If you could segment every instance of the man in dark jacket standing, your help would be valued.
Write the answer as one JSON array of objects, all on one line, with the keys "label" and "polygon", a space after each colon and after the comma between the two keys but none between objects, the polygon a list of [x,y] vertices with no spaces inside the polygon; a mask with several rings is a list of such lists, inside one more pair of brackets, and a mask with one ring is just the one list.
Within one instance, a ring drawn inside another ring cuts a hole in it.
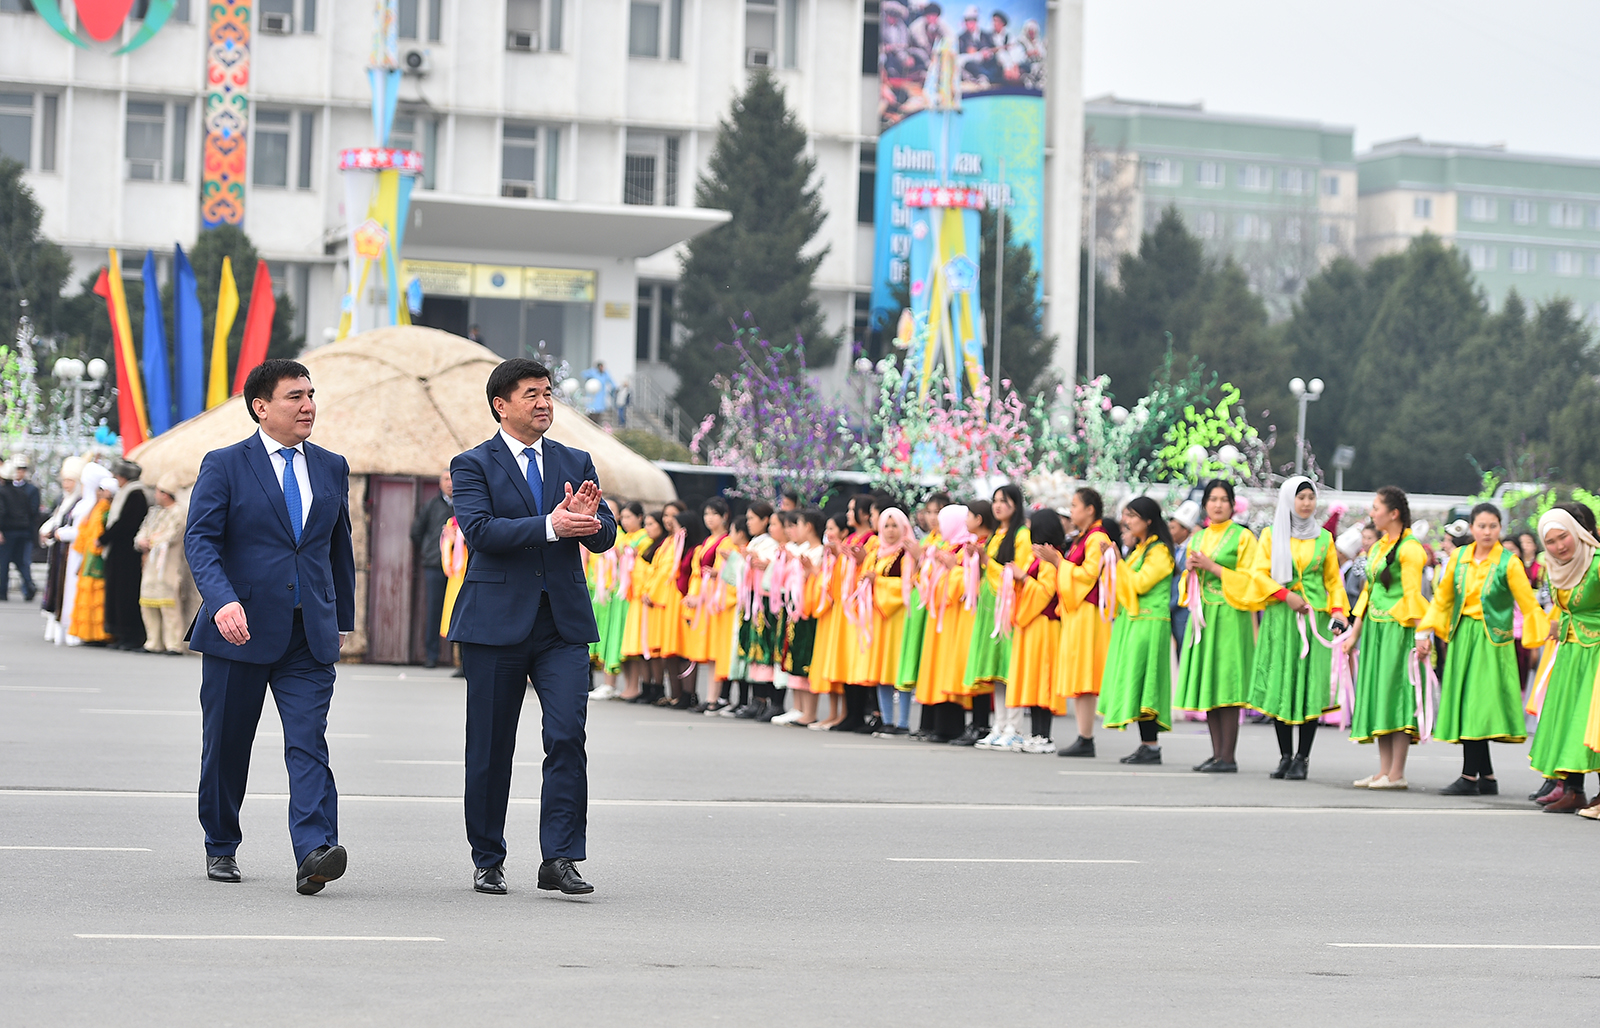
[{"label": "man in dark jacket standing", "polygon": [[424,577],[426,604],[426,619],[424,628],[426,667],[433,668],[438,664],[442,634],[441,625],[447,577],[443,569],[440,539],[443,528],[454,515],[451,477],[448,471],[439,477],[440,492],[426,503],[413,520],[410,533],[414,551],[420,552],[420,564]]},{"label": "man in dark jacket standing", "polygon": [[40,491],[27,479],[32,466],[25,455],[17,454],[11,460],[11,475],[0,488],[0,550],[5,560],[0,566],[0,600],[9,599],[9,569],[14,564],[19,572],[24,601],[33,601],[36,591],[31,572],[31,554],[34,535],[40,522]]}]

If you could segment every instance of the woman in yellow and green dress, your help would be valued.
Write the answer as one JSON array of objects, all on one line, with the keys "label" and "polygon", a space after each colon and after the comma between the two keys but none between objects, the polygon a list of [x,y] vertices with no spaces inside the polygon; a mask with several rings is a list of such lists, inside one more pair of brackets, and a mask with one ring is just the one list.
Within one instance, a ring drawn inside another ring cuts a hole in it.
[{"label": "woman in yellow and green dress", "polygon": [[1112,632],[1111,618],[1101,611],[1100,581],[1107,545],[1115,555],[1121,532],[1115,521],[1107,525],[1103,520],[1104,502],[1100,492],[1084,486],[1073,494],[1067,513],[1077,532],[1076,541],[1064,556],[1046,547],[1035,552],[1057,567],[1057,586],[1062,620],[1060,648],[1055,669],[1055,693],[1062,704],[1070,699],[1078,726],[1074,743],[1058,752],[1059,757],[1095,757],[1094,718]]},{"label": "woman in yellow and green dress", "polygon": [[80,555],[76,592],[68,634],[70,645],[73,640],[92,645],[104,645],[110,638],[105,625],[106,590],[105,585],[105,563],[100,544],[107,522],[112,500],[119,488],[116,479],[108,475],[98,484],[96,501],[90,512],[77,527],[77,534],[72,543],[72,551]]},{"label": "woman in yellow and green dress", "polygon": [[[1331,648],[1334,637],[1344,631],[1348,600],[1339,570],[1339,557],[1332,534],[1316,521],[1317,489],[1306,476],[1293,476],[1281,485],[1273,523],[1262,531],[1250,569],[1255,583],[1251,601],[1263,604],[1247,705],[1274,720],[1281,760],[1271,778],[1304,781],[1319,719],[1339,706],[1330,699],[1333,661],[1346,659],[1342,650],[1336,657]],[[1299,747],[1294,748],[1293,731],[1299,725]]]},{"label": "woman in yellow and green dress", "polygon": [[[908,546],[912,541],[910,519],[898,508],[890,507],[880,512],[878,519],[878,546],[868,573],[873,605],[869,680],[876,688],[881,721],[876,734],[893,736],[900,733],[895,730],[900,663],[916,568]],[[909,720],[910,694],[906,694],[904,716]]]},{"label": "woman in yellow and green dress", "polygon": [[1123,539],[1132,545],[1125,556],[1116,557],[1116,612],[1097,707],[1105,727],[1123,729],[1130,723],[1138,723],[1140,747],[1119,761],[1126,764],[1161,764],[1159,732],[1171,730],[1171,650],[1170,599],[1175,550],[1168,525],[1156,500],[1141,495],[1128,501],[1122,512]]},{"label": "woman in yellow and green dress", "polygon": [[[441,554],[441,567],[446,576],[446,588],[438,634],[448,642],[455,603],[464,582],[470,556],[464,536],[455,517],[451,516],[441,530],[439,542]],[[459,664],[454,677],[464,677],[464,671]]]},{"label": "woman in yellow and green dress", "polygon": [[1410,532],[1409,499],[1399,487],[1385,486],[1376,491],[1369,515],[1380,536],[1369,551],[1367,581],[1351,612],[1356,622],[1344,645],[1347,650],[1358,641],[1360,646],[1350,730],[1352,739],[1363,743],[1378,742],[1380,762],[1378,773],[1352,783],[1357,788],[1406,789],[1405,768],[1410,745],[1422,735],[1413,682],[1414,628],[1428,610],[1422,591],[1422,578],[1428,559],[1423,547]]},{"label": "woman in yellow and green dress", "polygon": [[1531,698],[1528,709],[1540,717],[1529,752],[1530,765],[1546,779],[1557,782],[1553,789],[1538,798],[1547,812],[1579,812],[1586,817],[1600,816],[1600,808],[1585,801],[1584,775],[1600,770],[1600,724],[1595,707],[1595,681],[1600,668],[1600,558],[1594,514],[1580,504],[1561,503],[1540,518],[1537,531],[1545,549],[1544,569],[1556,602],[1550,614],[1556,619],[1556,654]]},{"label": "woman in yellow and green dress", "polygon": [[962,734],[964,717],[962,689],[973,624],[972,611],[966,607],[967,578],[964,563],[967,547],[982,545],[974,530],[988,531],[993,512],[974,512],[966,506],[951,504],[939,511],[939,546],[924,550],[924,563],[928,570],[922,595],[928,612],[916,683],[915,699],[926,710],[932,710],[932,722],[919,730],[918,739],[928,743],[946,743]]},{"label": "woman in yellow and green dress", "polygon": [[[721,582],[721,568],[734,546],[726,530],[731,508],[721,497],[711,497],[703,506],[700,515],[706,538],[693,549],[687,593],[684,599],[681,654],[685,660],[706,667],[708,702],[698,702],[696,689],[690,688],[686,695],[695,702],[686,706],[696,713],[703,713],[710,707],[718,706],[725,684],[717,675],[718,659],[726,666],[736,612]],[[689,672],[688,682],[693,683],[698,670]]]},{"label": "woman in yellow and green dress", "polygon": [[1258,542],[1246,527],[1232,520],[1236,503],[1232,484],[1215,478],[1203,488],[1203,506],[1209,525],[1189,539],[1186,552],[1187,570],[1181,582],[1179,600],[1191,612],[1181,650],[1177,708],[1205,712],[1213,749],[1212,756],[1193,769],[1203,773],[1236,773],[1235,753],[1239,728],[1239,708],[1247,706],[1256,643],[1250,572]]},{"label": "woman in yellow and green dress", "polygon": [[1033,551],[1020,489],[1012,484],[996,490],[991,501],[975,501],[970,508],[988,534],[981,547],[975,547],[980,571],[977,601],[972,613],[972,625],[961,691],[972,713],[970,726],[950,744],[970,747],[991,735],[996,690],[1004,691],[1011,661],[1010,624],[997,625],[996,614],[1006,566],[1014,561],[1018,553]]},{"label": "woman in yellow and green dress", "polygon": [[1548,632],[1548,620],[1538,603],[1520,558],[1499,541],[1502,523],[1498,507],[1482,502],[1473,508],[1468,519],[1474,543],[1456,548],[1435,580],[1431,607],[1416,629],[1416,650],[1426,661],[1435,638],[1449,646],[1442,663],[1441,694],[1432,738],[1462,745],[1463,769],[1457,781],[1439,791],[1444,795],[1494,795],[1499,792],[1489,752],[1489,741],[1522,743],[1526,736],[1513,622],[1514,609],[1523,613],[1523,644],[1537,649]]},{"label": "woman in yellow and green dress", "polygon": [[611,602],[608,609],[608,622],[600,629],[605,644],[600,656],[614,688],[614,677],[620,672],[624,678],[623,691],[612,694],[618,699],[630,699],[638,693],[640,676],[644,663],[636,653],[629,655],[627,645],[630,614],[636,602],[632,588],[632,577],[639,568],[638,553],[651,542],[644,528],[644,507],[635,501],[621,506],[618,518],[619,533],[612,552],[616,554]]}]

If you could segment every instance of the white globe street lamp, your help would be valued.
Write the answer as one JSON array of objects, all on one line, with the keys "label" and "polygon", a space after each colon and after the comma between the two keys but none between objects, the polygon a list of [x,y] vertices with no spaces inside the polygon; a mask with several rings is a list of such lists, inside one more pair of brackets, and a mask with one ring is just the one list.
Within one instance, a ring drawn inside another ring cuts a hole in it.
[{"label": "white globe street lamp", "polygon": [[1323,380],[1314,377],[1309,383],[1299,377],[1293,377],[1288,384],[1289,390],[1298,402],[1298,426],[1296,438],[1296,475],[1303,474],[1305,450],[1305,429],[1307,404],[1320,399],[1325,387]]}]

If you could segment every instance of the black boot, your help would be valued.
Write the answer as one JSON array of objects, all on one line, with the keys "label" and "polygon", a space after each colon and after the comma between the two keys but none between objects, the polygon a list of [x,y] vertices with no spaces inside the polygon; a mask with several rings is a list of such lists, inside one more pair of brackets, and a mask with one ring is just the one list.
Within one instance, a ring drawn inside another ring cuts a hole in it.
[{"label": "black boot", "polygon": [[1288,780],[1301,781],[1307,779],[1308,769],[1308,758],[1297,754],[1292,760],[1284,777]]},{"label": "black boot", "polygon": [[954,739],[950,740],[949,744],[955,746],[971,747],[988,734],[988,728],[972,724],[966,728],[961,735]]},{"label": "black boot", "polygon": [[1092,758],[1096,756],[1095,743],[1093,738],[1086,738],[1079,736],[1072,745],[1057,752],[1059,757],[1081,757]]},{"label": "black boot", "polygon": [[1162,763],[1160,747],[1142,743],[1132,754],[1120,759],[1120,763],[1133,765],[1140,764],[1158,765]]},{"label": "black boot", "polygon": [[1474,796],[1480,794],[1480,782],[1475,778],[1469,778],[1461,776],[1449,785],[1440,789],[1438,794],[1449,796]]},{"label": "black boot", "polygon": [[1271,779],[1284,779],[1294,759],[1292,755],[1286,753],[1281,756],[1280,763],[1274,771],[1268,774]]}]

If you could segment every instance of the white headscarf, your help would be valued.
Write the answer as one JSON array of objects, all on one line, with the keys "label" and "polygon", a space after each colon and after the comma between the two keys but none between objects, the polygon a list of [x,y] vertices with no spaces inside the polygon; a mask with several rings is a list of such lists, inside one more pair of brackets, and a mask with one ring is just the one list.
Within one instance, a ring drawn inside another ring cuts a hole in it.
[{"label": "white headscarf", "polygon": [[78,524],[88,515],[98,500],[96,492],[106,481],[115,482],[108,470],[98,463],[91,462],[85,464],[79,476],[81,497],[72,512],[71,523]]},{"label": "white headscarf", "polygon": [[1281,485],[1274,518],[1271,560],[1271,573],[1274,580],[1285,585],[1294,580],[1295,571],[1291,547],[1291,539],[1316,539],[1321,529],[1314,517],[1301,518],[1293,512],[1295,497],[1303,486],[1310,486],[1315,494],[1315,485],[1306,476],[1293,476]]},{"label": "white headscarf", "polygon": [[1546,568],[1553,586],[1558,589],[1573,589],[1580,583],[1590,566],[1600,543],[1568,511],[1558,508],[1553,508],[1540,517],[1537,534],[1543,543],[1547,533],[1556,529],[1564,530],[1572,536],[1576,545],[1572,558],[1564,562],[1558,561],[1545,543]]}]

